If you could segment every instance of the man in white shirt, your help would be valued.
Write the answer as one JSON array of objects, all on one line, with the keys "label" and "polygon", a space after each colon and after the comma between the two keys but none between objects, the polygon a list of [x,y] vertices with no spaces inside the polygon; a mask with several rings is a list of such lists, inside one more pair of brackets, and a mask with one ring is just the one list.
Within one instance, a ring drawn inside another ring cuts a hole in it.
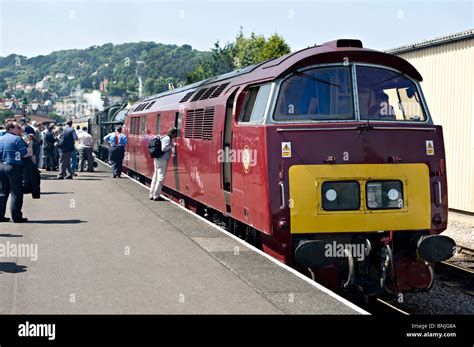
[{"label": "man in white shirt", "polygon": [[92,153],[93,149],[93,139],[91,135],[87,131],[87,127],[83,127],[81,132],[78,135],[78,142],[80,146],[79,169],[80,172],[83,172],[84,168],[85,161],[87,160],[87,172],[94,172],[93,166],[93,162],[94,162]]}]

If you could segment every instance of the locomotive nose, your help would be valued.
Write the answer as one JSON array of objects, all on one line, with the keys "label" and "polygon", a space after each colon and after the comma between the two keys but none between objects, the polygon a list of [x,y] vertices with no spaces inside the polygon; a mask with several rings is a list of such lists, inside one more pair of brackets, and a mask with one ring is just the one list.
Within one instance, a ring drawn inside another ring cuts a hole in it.
[{"label": "locomotive nose", "polygon": [[442,235],[430,235],[428,236],[421,237],[417,243],[417,250],[419,255],[425,260],[431,262],[437,262],[446,260],[450,258],[454,255],[456,245],[454,240],[448,236]]}]

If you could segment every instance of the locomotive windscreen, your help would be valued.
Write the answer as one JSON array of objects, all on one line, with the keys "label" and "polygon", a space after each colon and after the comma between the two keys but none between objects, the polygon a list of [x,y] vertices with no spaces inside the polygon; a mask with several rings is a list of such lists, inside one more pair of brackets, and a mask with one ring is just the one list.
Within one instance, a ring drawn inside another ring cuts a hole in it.
[{"label": "locomotive windscreen", "polygon": [[399,72],[381,67],[364,65],[355,63],[355,76],[357,80],[357,103],[354,102],[354,91],[352,83],[353,73],[351,66],[324,66],[298,71],[281,82],[274,114],[274,121],[310,121],[355,120],[354,104],[359,106],[358,112],[362,120],[372,119],[386,121],[405,121],[424,122],[428,119],[421,102],[421,96],[414,81]]},{"label": "locomotive windscreen", "polygon": [[275,120],[291,121],[292,120],[345,120],[354,119],[353,100],[351,84],[351,74],[350,67],[322,67],[298,72],[284,81],[281,86],[276,108],[275,113]]},{"label": "locomotive windscreen", "polygon": [[422,108],[419,94],[413,81],[398,72],[382,68],[367,66],[357,66],[357,79],[359,108],[361,119],[376,119],[396,121],[425,121],[426,117]]}]

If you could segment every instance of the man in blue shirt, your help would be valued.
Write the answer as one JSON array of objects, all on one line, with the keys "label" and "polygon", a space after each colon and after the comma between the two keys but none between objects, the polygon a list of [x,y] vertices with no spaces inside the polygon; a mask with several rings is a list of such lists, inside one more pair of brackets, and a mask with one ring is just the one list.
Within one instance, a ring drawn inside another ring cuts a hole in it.
[{"label": "man in blue shirt", "polygon": [[122,166],[125,151],[124,150],[127,143],[127,136],[121,133],[122,131],[122,127],[117,127],[115,132],[110,133],[103,138],[105,144],[109,145],[109,163],[111,164],[113,171],[113,178],[121,178]]},{"label": "man in blue shirt", "polygon": [[11,219],[5,217],[6,207],[8,198],[11,192],[12,199],[10,205],[12,219],[16,223],[23,223],[28,221],[27,218],[23,218],[21,209],[23,204],[22,177],[22,173],[23,157],[32,154],[30,149],[28,149],[24,141],[21,137],[22,129],[17,122],[9,122],[6,126],[6,134],[0,138],[0,222],[6,222]]}]

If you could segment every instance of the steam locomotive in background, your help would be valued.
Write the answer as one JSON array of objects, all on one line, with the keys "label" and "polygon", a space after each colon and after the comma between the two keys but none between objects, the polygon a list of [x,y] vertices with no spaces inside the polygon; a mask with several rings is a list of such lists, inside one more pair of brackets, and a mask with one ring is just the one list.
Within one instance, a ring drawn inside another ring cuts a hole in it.
[{"label": "steam locomotive in background", "polygon": [[103,137],[109,133],[114,131],[117,126],[121,126],[123,125],[128,112],[127,103],[113,105],[89,117],[85,117],[74,121],[74,126],[78,125],[81,127],[86,126],[93,139],[94,146],[93,150],[98,158],[104,161],[108,160],[108,147],[103,144]]},{"label": "steam locomotive in background", "polygon": [[419,83],[423,78],[412,65],[399,57],[364,48],[359,40],[336,40],[140,100],[129,111],[124,124],[124,132],[128,137],[124,167],[130,175],[149,181],[153,174],[153,159],[148,155],[147,144],[153,135],[166,133],[170,127],[178,127],[179,133],[168,167],[164,191],[170,197],[195,212],[221,225],[234,234],[261,248],[267,253],[331,288],[368,296],[430,289],[434,280],[433,263],[451,258],[455,244],[451,238],[439,234],[447,228],[448,208],[445,156],[442,127],[433,123]]}]

